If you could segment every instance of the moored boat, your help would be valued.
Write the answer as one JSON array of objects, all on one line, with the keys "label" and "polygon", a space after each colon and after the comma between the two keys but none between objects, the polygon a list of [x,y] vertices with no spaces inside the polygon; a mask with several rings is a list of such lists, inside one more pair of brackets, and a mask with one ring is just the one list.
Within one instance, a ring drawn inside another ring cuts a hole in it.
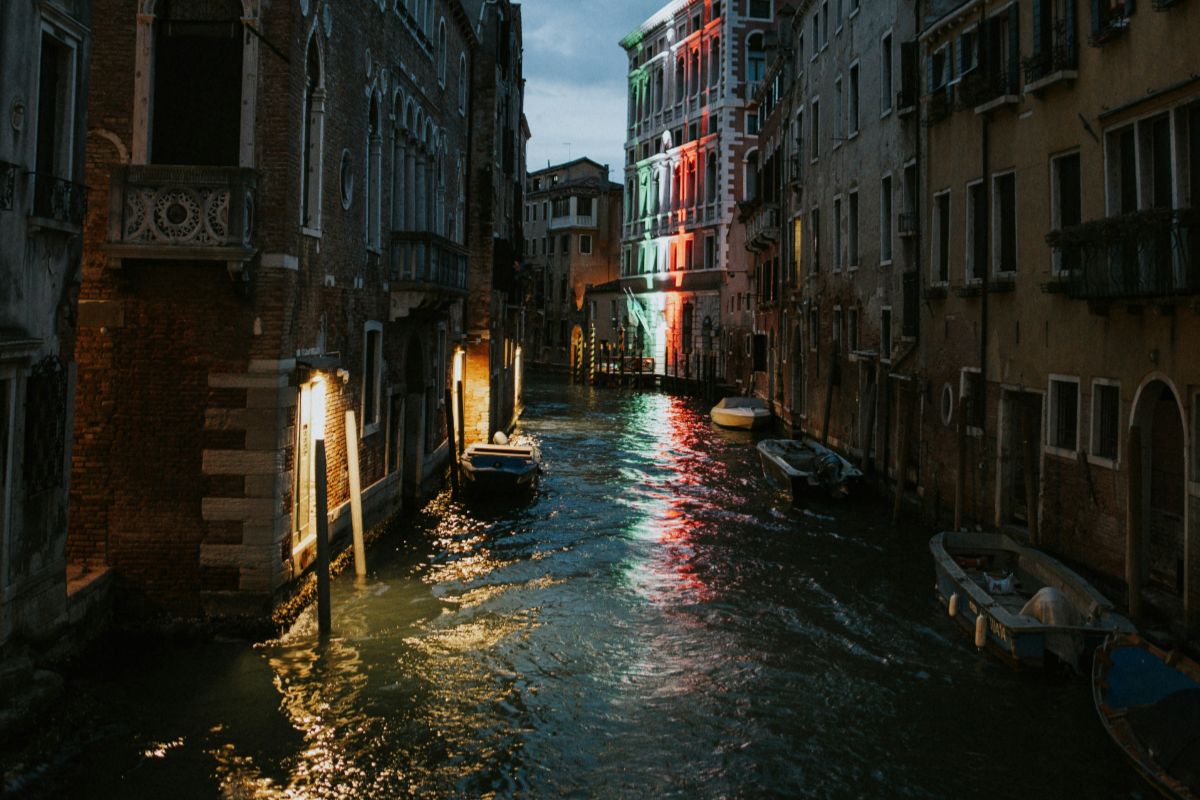
[{"label": "moored boat", "polygon": [[506,444],[477,444],[469,446],[462,457],[462,476],[464,489],[474,496],[490,499],[506,499],[523,497],[535,487],[540,465],[540,455],[535,447],[527,445],[512,445]]},{"label": "moored boat", "polygon": [[1193,799],[1200,797],[1200,665],[1179,653],[1168,653],[1134,634],[1111,636],[1096,653],[1093,663],[1093,698],[1102,723],[1117,745],[1133,762],[1136,770],[1167,797]]},{"label": "moored boat", "polygon": [[738,397],[724,397],[711,411],[711,419],[717,424],[723,427],[749,430],[767,423],[770,419],[770,413],[764,401],[756,397]]},{"label": "moored boat", "polygon": [[845,497],[849,492],[854,482],[863,474],[847,460],[834,451],[811,439],[773,439],[760,442],[757,446],[764,476],[768,482],[780,490],[789,493],[793,501],[798,503],[806,493],[817,490],[829,493],[833,497]]},{"label": "moored boat", "polygon": [[1019,665],[1045,666],[1049,655],[1079,671],[1087,658],[1111,632],[1134,633],[1134,626],[1115,611],[1111,603],[1078,574],[1050,556],[1001,534],[962,532],[937,533],[930,541],[936,576],[935,590],[941,603],[956,622],[974,635],[975,645]]}]

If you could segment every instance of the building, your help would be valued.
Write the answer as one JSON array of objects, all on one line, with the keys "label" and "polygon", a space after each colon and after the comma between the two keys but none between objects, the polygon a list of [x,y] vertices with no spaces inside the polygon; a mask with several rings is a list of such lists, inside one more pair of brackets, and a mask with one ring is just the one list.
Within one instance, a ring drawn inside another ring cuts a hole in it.
[{"label": "building", "polygon": [[525,214],[525,263],[533,285],[533,300],[528,341],[533,362],[563,366],[575,364],[583,349],[585,334],[590,336],[584,305],[587,288],[604,284],[618,279],[621,223],[621,185],[608,181],[609,167],[584,158],[530,173],[527,180]]},{"label": "building", "polygon": [[1022,533],[1051,551],[1129,585],[1132,607],[1152,608],[1195,632],[1200,628],[1200,326],[1197,200],[1200,196],[1200,98],[1194,43],[1200,32],[1200,6],[1181,2],[974,2],[934,3],[920,39],[926,75],[922,112],[932,157],[923,163],[922,238],[926,254],[920,368],[925,387],[920,416],[920,482],[925,498],[961,498],[965,519]]},{"label": "building", "polygon": [[[331,529],[336,536],[350,526],[349,444],[357,446],[366,526],[375,525],[437,483],[449,455],[445,404],[466,322],[473,68],[478,48],[475,27],[458,0],[359,5],[317,0],[274,4],[248,0],[183,3],[166,0],[98,0],[92,28],[98,56],[93,62],[86,176],[93,195],[86,223],[78,348],[79,370],[68,558],[81,569],[112,568],[123,610],[133,615],[267,619],[315,557],[317,481],[328,483]],[[328,447],[328,473],[315,472],[316,441],[324,434]]]},{"label": "building", "polygon": [[91,49],[91,2],[50,0],[40,3],[7,3],[0,7],[0,104],[6,111],[5,135],[0,138],[0,423],[0,660],[10,642],[53,643],[69,622],[78,620],[90,578],[71,581],[69,601],[66,553],[71,421],[76,375],[74,352],[83,220],[88,198],[83,184],[89,60]]},{"label": "building", "polygon": [[895,431],[900,391],[913,382],[917,340],[915,279],[921,254],[905,214],[906,198],[916,196],[922,132],[914,112],[918,18],[914,3],[905,0],[871,3],[806,0],[781,21],[776,54],[751,105],[761,119],[757,178],[749,183],[742,211],[751,258],[756,330],[747,348],[752,358],[752,387],[791,428],[825,440],[865,465],[888,468],[890,432]]},{"label": "building", "polygon": [[471,167],[472,203],[469,210],[469,295],[466,306],[465,439],[486,442],[498,431],[509,432],[520,415],[526,299],[530,285],[520,263],[524,239],[522,224],[526,145],[530,135],[525,116],[521,6],[508,0],[464,0],[482,45],[471,76]]},{"label": "building", "polygon": [[646,360],[647,368],[653,373],[744,375],[747,358],[741,345],[752,331],[752,308],[742,227],[736,225],[736,202],[744,197],[747,176],[757,173],[756,118],[746,110],[765,72],[767,41],[778,8],[790,5],[781,0],[673,0],[621,41],[629,61],[629,92],[620,288],[626,304],[619,314],[624,350]]}]

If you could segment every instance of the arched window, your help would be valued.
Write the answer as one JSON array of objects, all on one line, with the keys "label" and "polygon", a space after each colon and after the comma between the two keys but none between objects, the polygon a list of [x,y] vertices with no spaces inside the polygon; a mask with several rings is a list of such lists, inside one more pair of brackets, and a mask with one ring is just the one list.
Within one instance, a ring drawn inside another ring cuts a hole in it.
[{"label": "arched window", "polygon": [[765,73],[766,61],[763,37],[762,32],[757,32],[750,35],[747,41],[746,79],[748,83],[754,84],[762,81]]},{"label": "arched window", "polygon": [[467,63],[465,54],[460,54],[458,80],[458,109],[461,114],[465,114],[466,110],[467,96]]},{"label": "arched window", "polygon": [[705,183],[706,187],[707,202],[711,204],[715,202],[717,198],[717,158],[715,153],[709,153],[707,159]]},{"label": "arched window", "polygon": [[694,205],[697,198],[697,184],[696,165],[694,160],[687,161],[687,184],[684,202],[685,205]]},{"label": "arched window", "polygon": [[382,204],[382,122],[378,95],[372,97],[369,110],[367,152],[367,168],[364,182],[366,223],[365,227],[367,246],[373,248],[379,248],[381,239],[380,233]]},{"label": "arched window", "polygon": [[306,60],[306,73],[302,132],[301,206],[300,225],[317,232],[321,224],[321,197],[323,150],[323,125],[325,94],[317,36],[313,35],[309,43]]},{"label": "arched window", "polygon": [[437,64],[439,85],[444,87],[446,82],[447,48],[447,32],[444,18],[439,21],[437,47]]}]

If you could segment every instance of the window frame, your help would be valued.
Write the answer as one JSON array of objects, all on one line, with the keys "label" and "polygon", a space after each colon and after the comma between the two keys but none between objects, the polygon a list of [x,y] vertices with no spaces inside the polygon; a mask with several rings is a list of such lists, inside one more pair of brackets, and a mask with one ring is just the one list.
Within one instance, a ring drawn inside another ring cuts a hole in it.
[{"label": "window frame", "polygon": [[984,178],[980,178],[966,182],[964,201],[965,206],[964,215],[964,281],[967,286],[982,285],[982,276],[975,258],[977,246],[976,238],[977,234],[974,223],[978,210],[972,197],[972,189],[984,186]]},{"label": "window frame", "polygon": [[[883,174],[880,179],[880,267],[892,266],[895,254],[894,240],[895,232],[894,217],[895,213],[894,192],[895,181],[891,171]],[[888,198],[886,204],[882,201],[884,197]]]},{"label": "window frame", "polygon": [[[1014,168],[991,173],[991,242],[990,267],[992,277],[1007,279],[1015,278],[1020,269],[1020,260],[1019,201],[1017,181],[1017,170]],[[1013,254],[1014,262],[1011,270],[1001,270],[1003,246],[1001,239],[1002,219],[1003,210],[1000,203],[999,182],[1010,175],[1012,179],[1013,195]]]},{"label": "window frame", "polygon": [[[370,320],[363,324],[362,386],[361,399],[359,405],[361,438],[365,439],[381,430],[382,415],[381,400],[383,396],[382,388],[383,370],[383,323]],[[368,416],[368,375],[373,375],[373,417]],[[369,342],[372,336],[376,337],[375,341],[374,364],[367,363],[370,352]]]},{"label": "window frame", "polygon": [[[932,195],[931,233],[930,286],[948,286],[950,281],[951,267],[949,255],[950,243],[949,230],[952,230],[953,220],[952,190],[948,187]],[[938,202],[941,197],[946,197],[947,210],[946,217],[947,236],[946,271],[944,279],[940,275],[940,257],[942,253],[941,242],[942,238],[941,231],[942,224],[938,210]]]},{"label": "window frame", "polygon": [[[593,251],[592,238],[590,234],[580,234],[578,240],[579,255],[592,255]],[[586,251],[584,247],[585,240],[587,244]]]},{"label": "window frame", "polygon": [[881,364],[891,365],[892,361],[892,350],[896,341],[892,331],[894,320],[893,308],[890,304],[880,308],[879,351],[879,360]]},{"label": "window frame", "polygon": [[848,272],[853,272],[859,269],[862,257],[860,232],[861,214],[860,194],[858,188],[853,188],[847,194],[847,233],[846,237],[847,253],[847,259],[846,268]]},{"label": "window frame", "polygon": [[[1122,404],[1120,391],[1121,385],[1120,381],[1116,379],[1102,378],[1092,378],[1091,385],[1090,411],[1089,422],[1089,442],[1088,459],[1090,463],[1118,470],[1122,459]],[[1104,387],[1116,388],[1117,392],[1116,455],[1111,458],[1107,456],[1097,455],[1097,444],[1100,422],[1098,401],[1100,393],[1098,390]]]},{"label": "window frame", "polygon": [[[1079,184],[1077,188],[1080,204],[1080,223],[1082,221],[1083,180],[1082,167],[1082,156],[1080,148],[1076,148],[1055,154],[1050,157],[1050,230],[1062,230],[1062,194],[1060,189],[1059,166],[1064,160],[1074,157],[1079,161]],[[1065,274],[1062,265],[1062,252],[1060,248],[1051,248],[1051,275],[1058,276]]]},{"label": "window frame", "polygon": [[[1045,452],[1062,458],[1077,459],[1080,445],[1080,428],[1082,420],[1082,399],[1080,390],[1081,382],[1079,376],[1063,375],[1052,372],[1048,378],[1047,404],[1046,437],[1044,444]],[[1057,395],[1055,391],[1055,384],[1074,384],[1076,389],[1075,432],[1075,447],[1071,449],[1065,448],[1058,444],[1059,439]]]},{"label": "window frame", "polygon": [[861,59],[855,59],[849,66],[847,72],[848,83],[847,90],[847,141],[857,138],[861,129]]},{"label": "window frame", "polygon": [[[975,380],[983,381],[981,367],[963,366],[959,372],[960,378],[958,394],[958,404],[966,397],[970,403],[974,393],[971,389],[971,383]],[[969,436],[978,437],[983,437],[983,427],[973,424],[974,419],[969,410],[962,410],[966,417],[966,431]],[[980,412],[981,421],[986,422],[986,406]]]},{"label": "window frame", "polygon": [[[893,113],[895,104],[894,77],[895,72],[894,65],[894,43],[893,28],[888,28],[880,35],[880,70],[881,102],[880,119],[883,119]],[[886,51],[884,46],[886,41]]]}]

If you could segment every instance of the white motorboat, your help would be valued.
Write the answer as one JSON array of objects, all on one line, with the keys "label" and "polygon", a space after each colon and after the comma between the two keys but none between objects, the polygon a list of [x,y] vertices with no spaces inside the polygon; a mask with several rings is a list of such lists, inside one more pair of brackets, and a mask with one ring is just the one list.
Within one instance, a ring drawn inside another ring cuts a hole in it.
[{"label": "white motorboat", "polygon": [[758,447],[764,478],[777,488],[790,494],[794,503],[799,503],[803,495],[816,489],[826,492],[835,498],[847,496],[854,481],[862,476],[861,471],[836,452],[811,439],[772,439],[759,442]]},{"label": "white motorboat", "polygon": [[764,400],[754,397],[739,397],[724,397],[711,411],[712,421],[723,427],[749,430],[767,423],[771,415]]}]

